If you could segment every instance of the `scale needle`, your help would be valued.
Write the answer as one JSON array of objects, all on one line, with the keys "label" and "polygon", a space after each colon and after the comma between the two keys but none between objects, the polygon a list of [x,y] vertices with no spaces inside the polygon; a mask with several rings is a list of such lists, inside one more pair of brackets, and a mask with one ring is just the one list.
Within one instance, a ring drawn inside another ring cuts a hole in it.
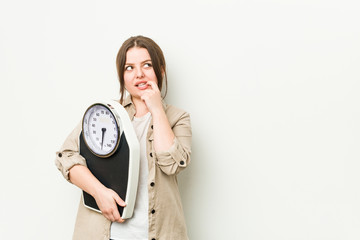
[{"label": "scale needle", "polygon": [[103,149],[104,137],[106,129],[107,128],[102,128],[102,137],[101,150]]}]

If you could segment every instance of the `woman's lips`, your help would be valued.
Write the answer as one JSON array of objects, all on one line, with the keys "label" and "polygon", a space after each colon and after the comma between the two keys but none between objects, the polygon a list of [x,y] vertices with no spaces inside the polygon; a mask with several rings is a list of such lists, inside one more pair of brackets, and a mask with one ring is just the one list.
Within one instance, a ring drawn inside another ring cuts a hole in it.
[{"label": "woman's lips", "polygon": [[145,82],[144,82],[137,84],[136,87],[141,90],[144,90],[148,88],[148,84]]}]

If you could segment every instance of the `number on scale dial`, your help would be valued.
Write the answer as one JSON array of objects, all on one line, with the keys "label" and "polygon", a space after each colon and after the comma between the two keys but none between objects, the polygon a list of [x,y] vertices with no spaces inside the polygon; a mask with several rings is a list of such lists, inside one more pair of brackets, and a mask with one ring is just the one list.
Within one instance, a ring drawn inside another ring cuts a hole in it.
[{"label": "number on scale dial", "polygon": [[110,109],[106,106],[102,104],[95,104],[90,106],[86,112],[83,119],[83,134],[85,142],[91,151],[96,155],[100,157],[108,157],[114,153],[119,143],[120,135],[120,130],[116,119],[114,115]]}]

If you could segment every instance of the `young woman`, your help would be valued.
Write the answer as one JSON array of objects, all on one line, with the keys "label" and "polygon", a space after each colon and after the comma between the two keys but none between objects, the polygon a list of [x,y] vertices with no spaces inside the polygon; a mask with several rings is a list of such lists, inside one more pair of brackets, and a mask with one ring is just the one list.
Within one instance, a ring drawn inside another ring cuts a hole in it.
[{"label": "young woman", "polygon": [[[183,211],[177,183],[177,174],[190,163],[191,141],[192,134],[189,114],[180,109],[165,103],[161,95],[161,90],[164,85],[166,94],[166,64],[162,51],[156,43],[148,37],[136,36],[125,41],[118,52],[116,62],[120,85],[120,102],[124,107],[129,115],[140,143],[141,154],[140,161],[140,173],[137,197],[133,217],[124,221],[118,212],[117,205],[125,206],[124,201],[112,190],[107,188],[95,178],[86,166],[86,161],[79,153],[79,138],[81,130],[81,122],[70,134],[57,154],[56,165],[66,179],[94,197],[102,213],[98,213],[83,206],[82,200],[80,201],[73,238],[81,240],[88,239],[141,240],[178,240],[188,239]],[[126,90],[129,96],[124,96]]]}]

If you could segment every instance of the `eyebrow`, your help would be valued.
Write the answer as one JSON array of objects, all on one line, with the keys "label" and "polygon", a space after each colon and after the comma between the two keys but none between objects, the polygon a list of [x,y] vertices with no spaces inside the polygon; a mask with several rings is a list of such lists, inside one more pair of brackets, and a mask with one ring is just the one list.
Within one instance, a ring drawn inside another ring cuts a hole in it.
[{"label": "eyebrow", "polygon": [[[145,60],[140,63],[142,64],[149,61],[151,62],[151,59],[147,59],[149,60]],[[125,63],[125,65],[134,65],[134,63]]]}]

